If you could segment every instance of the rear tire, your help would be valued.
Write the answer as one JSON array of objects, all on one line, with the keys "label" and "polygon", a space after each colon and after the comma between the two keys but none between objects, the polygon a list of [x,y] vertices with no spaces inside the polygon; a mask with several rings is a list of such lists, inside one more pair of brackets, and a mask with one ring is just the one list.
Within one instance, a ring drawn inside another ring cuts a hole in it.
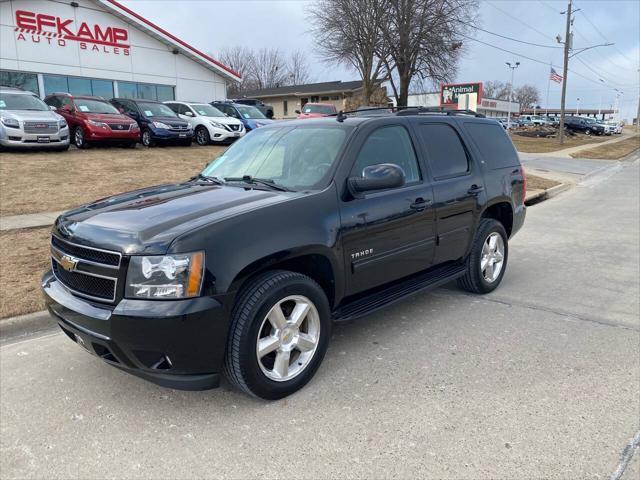
[{"label": "rear tire", "polygon": [[267,272],[256,277],[239,293],[233,310],[225,357],[224,371],[230,382],[247,394],[269,400],[276,400],[292,394],[310,381],[320,365],[327,349],[331,331],[330,308],[326,295],[320,286],[309,277],[294,272],[280,270]]},{"label": "rear tire", "polygon": [[464,276],[460,277],[457,281],[459,288],[474,293],[482,294],[491,292],[500,284],[506,270],[508,257],[508,237],[503,225],[498,220],[487,218],[482,218],[475,234],[471,251],[466,260],[466,271]]}]

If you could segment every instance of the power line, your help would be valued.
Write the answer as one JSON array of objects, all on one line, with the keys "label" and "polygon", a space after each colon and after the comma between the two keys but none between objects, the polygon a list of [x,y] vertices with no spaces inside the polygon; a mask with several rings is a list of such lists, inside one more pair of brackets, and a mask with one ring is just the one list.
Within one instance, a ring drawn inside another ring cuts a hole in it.
[{"label": "power line", "polygon": [[[590,53],[595,53],[602,59],[606,61],[614,67],[618,69],[629,71],[634,71],[636,67],[626,67],[616,63],[607,56],[604,55],[600,50],[596,49],[591,49],[587,55]],[[581,34],[579,30],[575,30],[574,33],[578,35],[586,44],[590,44],[590,40],[585,37],[585,36]]]},{"label": "power line", "polygon": [[562,49],[563,47],[551,45],[544,45],[536,43],[520,40],[510,37],[493,32],[483,29],[472,24],[466,22],[460,21],[460,22],[472,28],[501,38],[520,43],[533,46],[544,48],[558,49]]},{"label": "power line", "polygon": [[505,11],[490,2],[484,2],[490,6],[516,21],[528,28],[532,30],[550,40],[555,41],[555,38],[539,30],[525,22]]}]

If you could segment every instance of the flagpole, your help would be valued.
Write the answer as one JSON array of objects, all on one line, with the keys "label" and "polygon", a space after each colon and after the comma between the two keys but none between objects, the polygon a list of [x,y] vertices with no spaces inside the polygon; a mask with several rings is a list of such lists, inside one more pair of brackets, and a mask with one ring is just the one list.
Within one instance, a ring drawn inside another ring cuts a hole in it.
[{"label": "flagpole", "polygon": [[550,87],[551,77],[552,63],[550,63],[550,68],[548,76],[548,82],[546,98],[545,107],[545,117],[548,117],[548,107],[549,97]]}]

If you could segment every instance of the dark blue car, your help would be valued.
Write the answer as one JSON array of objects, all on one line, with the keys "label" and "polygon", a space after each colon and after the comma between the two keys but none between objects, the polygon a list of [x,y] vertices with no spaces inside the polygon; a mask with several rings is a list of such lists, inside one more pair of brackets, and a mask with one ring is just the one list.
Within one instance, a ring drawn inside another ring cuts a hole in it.
[{"label": "dark blue car", "polygon": [[120,112],[125,114],[137,121],[141,131],[141,143],[148,148],[158,143],[167,144],[175,144],[187,146],[192,144],[193,132],[188,122],[179,118],[168,106],[162,103],[150,100],[114,98],[110,101]]},{"label": "dark blue car", "polygon": [[273,123],[273,120],[267,118],[260,110],[255,107],[226,101],[215,101],[210,104],[230,117],[236,118],[242,121],[247,132],[268,124]]}]

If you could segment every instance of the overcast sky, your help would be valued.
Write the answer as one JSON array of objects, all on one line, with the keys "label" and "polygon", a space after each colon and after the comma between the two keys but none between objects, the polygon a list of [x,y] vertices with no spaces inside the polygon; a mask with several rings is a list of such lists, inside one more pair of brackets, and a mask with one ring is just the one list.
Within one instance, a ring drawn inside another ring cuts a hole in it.
[{"label": "overcast sky", "polygon": [[[314,81],[357,80],[357,74],[343,67],[328,66],[316,55],[306,16],[306,10],[310,2],[298,0],[281,1],[257,0],[215,1],[123,0],[126,5],[201,50],[215,54],[227,46],[240,44],[251,48],[276,47],[285,52],[298,49],[308,52]],[[640,61],[640,3],[636,0],[578,0],[573,6],[582,10],[575,14],[574,31],[574,49],[604,43],[614,43],[614,46],[597,48],[578,55],[571,60],[567,96],[567,107],[575,108],[579,97],[581,108],[608,108],[615,103],[615,88],[625,93],[620,97],[621,115],[629,119],[635,115],[640,89],[639,67]],[[511,79],[505,61],[520,61],[521,65],[515,72],[515,86],[525,82],[535,85],[541,93],[541,105],[545,106],[550,62],[562,74],[562,49],[540,47],[515,42],[476,30],[475,39],[515,53],[508,53],[474,41],[466,42],[464,56],[460,62],[456,81],[464,82]],[[523,41],[549,46],[558,46],[554,37],[558,34],[564,35],[565,17],[558,12],[566,10],[566,1],[493,0],[480,2],[478,25],[485,30]],[[551,82],[549,107],[560,107],[560,85]]]}]

